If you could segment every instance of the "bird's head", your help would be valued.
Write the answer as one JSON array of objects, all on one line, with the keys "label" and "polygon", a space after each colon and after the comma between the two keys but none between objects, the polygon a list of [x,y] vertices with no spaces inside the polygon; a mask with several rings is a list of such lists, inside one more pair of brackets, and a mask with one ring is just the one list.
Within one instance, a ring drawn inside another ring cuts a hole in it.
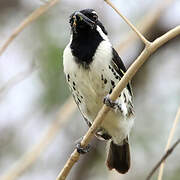
[{"label": "bird's head", "polygon": [[104,27],[100,21],[99,21],[97,13],[92,9],[86,9],[79,11],[75,11],[70,17],[70,22],[69,20],[71,27],[72,31],[74,34],[81,33],[83,31],[96,31],[98,26],[100,27],[103,32],[103,33],[107,35],[107,33]]}]

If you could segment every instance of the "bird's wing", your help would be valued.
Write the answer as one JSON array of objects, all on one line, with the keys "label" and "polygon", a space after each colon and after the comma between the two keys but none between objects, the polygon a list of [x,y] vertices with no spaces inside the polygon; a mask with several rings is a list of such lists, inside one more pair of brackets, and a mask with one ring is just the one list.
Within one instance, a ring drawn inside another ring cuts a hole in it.
[{"label": "bird's wing", "polygon": [[89,127],[91,127],[92,123],[86,118],[82,112],[78,101],[77,98],[76,99],[73,91],[71,88],[72,87],[70,87],[74,101],[76,104],[78,108],[84,119],[88,126]]},{"label": "bird's wing", "polygon": [[[115,49],[113,47],[113,57],[111,63],[112,66],[119,75],[121,77],[121,79],[126,71],[126,69],[121,59]],[[132,97],[133,95],[130,82],[127,84],[127,89],[128,89],[130,94],[131,94]]]}]

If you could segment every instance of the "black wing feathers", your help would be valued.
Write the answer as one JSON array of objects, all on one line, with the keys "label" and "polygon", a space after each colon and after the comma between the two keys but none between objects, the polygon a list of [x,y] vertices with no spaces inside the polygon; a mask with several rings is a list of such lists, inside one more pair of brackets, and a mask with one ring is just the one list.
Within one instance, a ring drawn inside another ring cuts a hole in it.
[{"label": "black wing feathers", "polygon": [[[124,77],[123,76],[126,71],[126,69],[121,59],[115,49],[113,47],[113,53],[112,51],[113,55],[112,62],[113,67],[119,75],[120,77]],[[132,97],[132,92],[131,87],[129,82],[127,85],[127,87]]]}]

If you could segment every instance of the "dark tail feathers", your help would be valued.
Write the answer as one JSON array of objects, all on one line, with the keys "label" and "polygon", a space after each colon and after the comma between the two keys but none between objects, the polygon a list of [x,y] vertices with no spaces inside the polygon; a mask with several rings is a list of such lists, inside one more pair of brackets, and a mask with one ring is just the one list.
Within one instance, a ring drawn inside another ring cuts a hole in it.
[{"label": "dark tail feathers", "polygon": [[108,155],[107,160],[107,165],[110,170],[115,169],[120,173],[124,174],[125,173],[129,170],[130,166],[130,150],[128,140],[128,138],[126,138],[123,142],[123,144],[121,145],[114,144],[113,141],[111,141]]}]

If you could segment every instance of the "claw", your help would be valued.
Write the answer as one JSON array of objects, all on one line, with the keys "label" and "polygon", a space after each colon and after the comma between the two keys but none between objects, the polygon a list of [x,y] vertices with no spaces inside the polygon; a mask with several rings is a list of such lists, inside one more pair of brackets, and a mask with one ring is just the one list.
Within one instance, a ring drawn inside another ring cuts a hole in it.
[{"label": "claw", "polygon": [[89,143],[86,147],[82,147],[80,141],[78,144],[77,142],[76,148],[78,153],[83,154],[87,153],[88,151],[89,153],[90,147]]},{"label": "claw", "polygon": [[117,107],[117,103],[111,100],[109,96],[111,95],[108,95],[104,97],[103,103],[107,106],[112,107],[110,108],[115,108],[116,105]]}]

